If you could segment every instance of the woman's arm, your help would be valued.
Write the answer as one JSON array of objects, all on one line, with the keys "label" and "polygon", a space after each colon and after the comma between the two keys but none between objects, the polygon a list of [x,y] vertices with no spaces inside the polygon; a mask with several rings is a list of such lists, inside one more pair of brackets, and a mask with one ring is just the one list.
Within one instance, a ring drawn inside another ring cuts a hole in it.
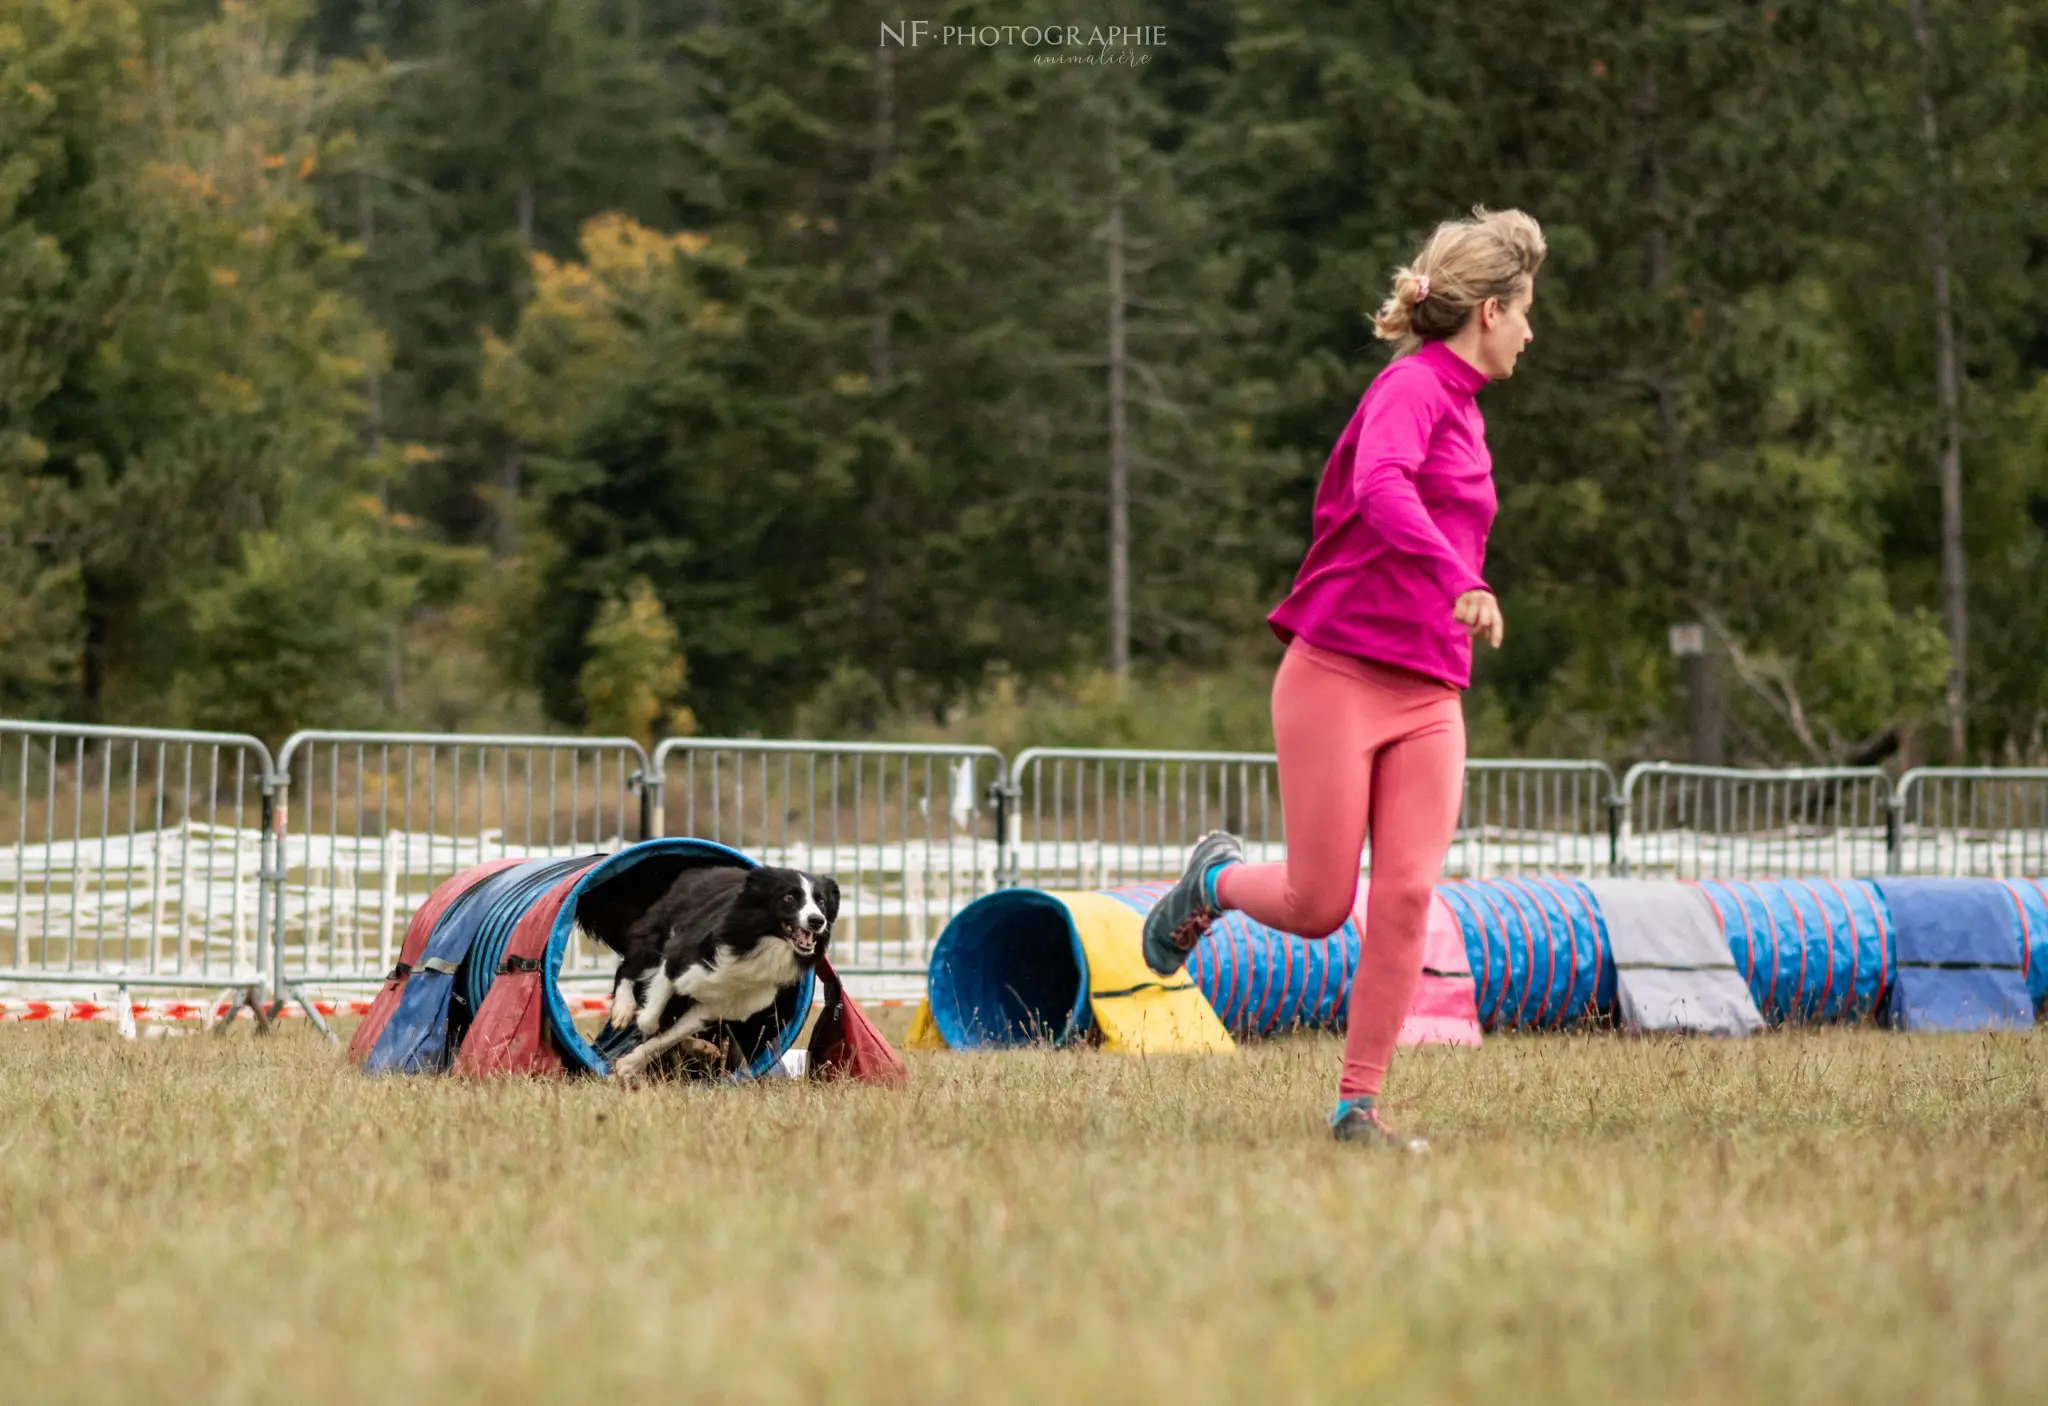
[{"label": "woman's arm", "polygon": [[1491,591],[1487,583],[1462,562],[1420,500],[1415,481],[1436,424],[1444,408],[1441,398],[1430,394],[1427,371],[1416,376],[1396,376],[1384,381],[1365,414],[1353,461],[1354,489],[1360,512],[1395,550],[1426,562],[1449,603],[1471,591]]}]

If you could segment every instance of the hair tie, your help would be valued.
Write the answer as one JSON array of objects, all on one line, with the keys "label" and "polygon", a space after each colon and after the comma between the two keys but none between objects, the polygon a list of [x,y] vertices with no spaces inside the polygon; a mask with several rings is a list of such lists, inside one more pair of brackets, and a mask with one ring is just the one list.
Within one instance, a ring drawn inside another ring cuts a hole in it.
[{"label": "hair tie", "polygon": [[1429,297],[1431,284],[1428,276],[1425,274],[1418,277],[1418,286],[1415,301],[1418,305]]}]

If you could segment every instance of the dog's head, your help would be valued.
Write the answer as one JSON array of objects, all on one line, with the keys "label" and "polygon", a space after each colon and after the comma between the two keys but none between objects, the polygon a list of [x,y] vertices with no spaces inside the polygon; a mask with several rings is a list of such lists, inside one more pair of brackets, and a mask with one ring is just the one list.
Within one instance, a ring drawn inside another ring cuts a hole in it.
[{"label": "dog's head", "polygon": [[777,938],[790,942],[801,965],[813,965],[829,943],[839,907],[839,888],[833,879],[793,869],[761,867],[748,872],[739,903],[751,912],[760,913]]}]

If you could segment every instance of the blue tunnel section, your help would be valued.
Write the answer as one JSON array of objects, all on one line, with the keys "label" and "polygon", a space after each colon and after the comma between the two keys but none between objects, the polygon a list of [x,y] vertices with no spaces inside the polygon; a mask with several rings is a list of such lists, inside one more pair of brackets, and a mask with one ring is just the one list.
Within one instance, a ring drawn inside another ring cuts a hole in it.
[{"label": "blue tunnel section", "polygon": [[1480,1021],[1487,1030],[1573,1026],[1611,1010],[1615,1001],[1615,972],[1604,922],[1590,890],[1574,878],[1533,877],[1442,882],[1437,888],[1462,928]]},{"label": "blue tunnel section", "polygon": [[928,1004],[934,1022],[950,1049],[963,1050],[1013,1048],[1038,1043],[1063,1045],[1085,1034],[1090,1021],[1086,959],[1070,913],[1057,899],[1037,889],[1015,888],[995,891],[966,906],[949,922],[934,945],[928,971]]},{"label": "blue tunnel section", "polygon": [[1858,1021],[1872,1016],[1889,988],[1893,973],[1891,917],[1881,891],[1869,880],[1708,880],[1699,884],[1718,912],[1737,968],[1744,974],[1761,1015],[1771,1024]]}]

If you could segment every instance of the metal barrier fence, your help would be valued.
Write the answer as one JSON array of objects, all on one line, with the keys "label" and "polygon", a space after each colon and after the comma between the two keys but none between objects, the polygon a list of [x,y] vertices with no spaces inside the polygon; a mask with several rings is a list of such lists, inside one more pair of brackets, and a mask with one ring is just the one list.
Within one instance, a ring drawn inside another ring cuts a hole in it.
[{"label": "metal barrier fence", "polygon": [[[1285,853],[1277,770],[1272,754],[1031,748],[1014,762],[988,747],[683,738],[663,742],[651,759],[632,739],[312,731],[296,733],[275,756],[249,735],[0,721],[0,813],[12,809],[12,844],[0,829],[0,984],[212,989],[254,1006],[298,999],[317,1020],[307,988],[380,981],[395,962],[407,918],[438,882],[486,858],[604,853],[641,838],[683,833],[728,844],[762,861],[832,873],[843,887],[835,963],[850,973],[920,975],[939,931],[966,904],[1004,884],[1088,889],[1178,874],[1188,845],[1209,828],[1234,830],[1257,861]],[[1462,877],[1538,872],[1695,878],[2048,874],[2048,769],[1916,768],[1894,784],[1877,768],[1750,771],[1647,762],[1620,782],[1598,761],[1468,761],[1461,816],[1444,872]],[[573,951],[563,969],[572,980],[609,977],[610,953]]]},{"label": "metal barrier fence", "polygon": [[665,741],[656,748],[650,786],[655,832],[685,834],[729,845],[767,863],[833,874],[841,886],[841,910],[833,938],[833,965],[846,974],[922,974],[937,934],[961,907],[1000,885],[1002,877],[999,819],[1006,770],[1002,754],[988,747],[685,738]]},{"label": "metal barrier fence", "polygon": [[[1276,862],[1285,849],[1275,756],[1271,754],[1044,748],[1021,752],[1011,773],[1009,823],[1005,836],[1006,882],[1056,888],[1096,888],[1179,875],[1189,844],[1209,829],[1226,829],[1242,837],[1252,862]],[[1601,762],[1472,760],[1466,766],[1460,820],[1446,864],[1447,876],[1470,877],[1529,872],[1607,874],[1616,866],[1617,793],[1612,772]]]},{"label": "metal barrier fence", "polygon": [[2048,875],[2048,769],[1998,768],[1924,768],[1907,771],[1898,782],[1890,860],[1893,873],[1997,878]]},{"label": "metal barrier fence", "polygon": [[1877,768],[1746,770],[1646,762],[1631,768],[1623,779],[1623,828],[1618,845],[1626,873],[1635,877],[1734,878],[1879,876],[1889,871],[1892,792],[1888,776]]},{"label": "metal barrier fence", "polygon": [[270,865],[271,755],[260,739],[235,734],[0,721],[0,812],[12,811],[12,839],[0,857],[0,982],[79,984],[252,992],[264,986],[265,914],[261,893]]},{"label": "metal barrier fence", "polygon": [[[436,885],[466,867],[503,856],[561,857],[612,851],[643,836],[642,786],[649,772],[645,751],[632,739],[321,731],[302,731],[289,738],[278,756],[278,876],[272,890],[273,993],[303,998],[303,986],[380,982],[395,963],[407,917]],[[563,969],[569,977],[609,975],[612,967],[595,950],[570,952]]]}]

